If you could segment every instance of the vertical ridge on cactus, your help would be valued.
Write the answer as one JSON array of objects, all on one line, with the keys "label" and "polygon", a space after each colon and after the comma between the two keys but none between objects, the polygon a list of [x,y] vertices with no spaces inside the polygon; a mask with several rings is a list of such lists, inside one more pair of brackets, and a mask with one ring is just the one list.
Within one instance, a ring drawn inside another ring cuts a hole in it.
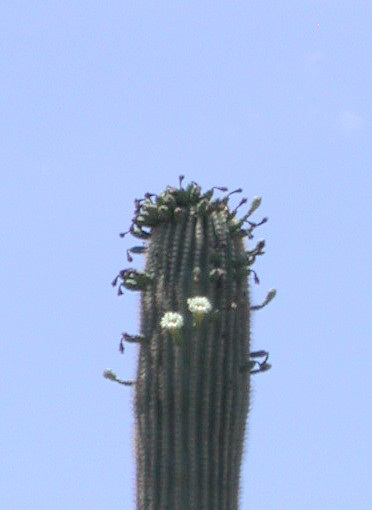
[{"label": "vertical ridge on cactus", "polygon": [[[135,440],[137,463],[136,510],[239,510],[241,466],[249,404],[251,374],[268,370],[271,365],[267,363],[268,353],[263,351],[250,352],[250,318],[252,313],[266,305],[276,294],[272,289],[262,305],[251,306],[249,296],[248,277],[251,272],[258,284],[257,274],[250,268],[266,243],[262,239],[251,252],[245,249],[243,237],[252,238],[254,229],[268,219],[256,224],[246,219],[260,206],[261,198],[255,197],[246,215],[240,221],[235,218],[238,207],[247,202],[245,197],[232,212],[228,206],[229,195],[243,191],[239,188],[222,199],[212,200],[214,190],[228,191],[215,187],[201,195],[201,187],[194,182],[182,188],[183,175],[179,177],[180,188],[167,187],[159,196],[146,192],[145,199],[135,199],[135,214],[129,231],[135,237],[144,239],[149,245],[127,249],[128,262],[133,260],[129,254],[145,254],[146,264],[143,272],[131,268],[120,271],[112,284],[116,286],[121,278],[117,294],[127,290],[141,291],[140,335],[123,334],[124,339],[139,344],[137,376],[135,383]],[[105,377],[122,383],[111,370],[105,370]],[[242,227],[246,221],[251,226],[247,231]]]}]

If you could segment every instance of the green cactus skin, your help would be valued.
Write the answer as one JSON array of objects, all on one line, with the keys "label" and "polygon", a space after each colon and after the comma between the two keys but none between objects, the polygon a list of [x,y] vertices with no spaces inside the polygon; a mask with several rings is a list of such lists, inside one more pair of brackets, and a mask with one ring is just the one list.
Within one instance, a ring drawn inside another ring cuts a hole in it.
[{"label": "green cactus skin", "polygon": [[[148,247],[136,247],[131,253],[146,253],[145,272],[129,269],[121,271],[114,281],[113,286],[122,278],[118,294],[123,293],[122,288],[141,291],[140,336],[122,335],[127,341],[139,341],[139,359],[135,387],[135,440],[137,463],[137,510],[238,510],[239,504],[241,466],[247,419],[250,403],[250,374],[270,368],[265,351],[250,354],[250,318],[252,309],[249,298],[248,276],[256,256],[263,254],[264,240],[249,252],[245,249],[243,238],[247,236],[251,239],[254,228],[259,225],[248,221],[248,217],[259,205],[260,199],[255,199],[248,213],[239,221],[235,219],[236,209],[231,212],[228,207],[229,194],[223,199],[212,200],[213,188],[204,194],[194,181],[184,190],[180,176],[180,188],[168,188],[153,201],[154,195],[146,194],[144,200],[135,200],[136,210],[130,232],[136,237],[150,241]],[[197,296],[207,297],[213,309],[204,315],[193,315],[188,306],[188,299]],[[183,317],[183,325],[177,332],[167,329],[161,322],[166,312],[176,312]],[[265,354],[265,362],[260,364],[253,358]],[[245,222],[251,227],[242,229]],[[111,380],[117,377],[109,373]]]}]

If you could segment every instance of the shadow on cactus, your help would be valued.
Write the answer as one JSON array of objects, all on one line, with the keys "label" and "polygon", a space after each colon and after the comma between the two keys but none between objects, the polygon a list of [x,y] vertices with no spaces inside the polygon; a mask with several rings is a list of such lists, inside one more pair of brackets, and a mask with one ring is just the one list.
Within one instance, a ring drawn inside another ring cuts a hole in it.
[{"label": "shadow on cactus", "polygon": [[215,190],[227,192],[226,188],[215,187],[205,192],[194,182],[183,188],[181,175],[178,188],[169,187],[159,195],[146,193],[144,199],[135,199],[135,213],[129,231],[119,235],[131,234],[146,244],[127,249],[128,263],[133,261],[132,254],[146,254],[145,271],[128,268],[121,270],[112,283],[122,295],[127,289],[141,292],[141,330],[139,336],[123,333],[119,348],[124,353],[124,341],[139,343],[139,360],[136,381],[122,381],[110,370],[104,370],[104,376],[121,384],[133,386],[135,393],[135,435],[137,466],[136,510],[237,510],[239,506],[240,474],[249,404],[251,375],[267,371],[271,366],[268,362],[268,353],[263,350],[252,352],[250,348],[250,323],[251,313],[265,306],[276,294],[271,289],[262,305],[250,305],[248,280],[251,273],[256,284],[260,282],[252,266],[258,256],[264,254],[265,240],[260,240],[250,251],[245,248],[243,238],[253,239],[255,229],[267,221],[253,222],[249,219],[261,202],[261,198],[254,198],[247,213],[240,219],[236,219],[237,209],[248,201],[244,197],[235,209],[229,210],[230,195],[242,192],[240,188],[212,201]]}]

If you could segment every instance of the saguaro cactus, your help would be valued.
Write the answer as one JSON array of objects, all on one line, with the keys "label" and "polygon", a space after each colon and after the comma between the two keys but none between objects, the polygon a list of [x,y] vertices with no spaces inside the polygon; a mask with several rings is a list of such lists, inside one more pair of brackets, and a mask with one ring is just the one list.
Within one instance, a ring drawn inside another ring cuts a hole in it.
[{"label": "saguaro cactus", "polygon": [[146,253],[145,272],[129,268],[122,270],[112,283],[121,295],[124,289],[141,291],[141,335],[123,334],[119,350],[124,351],[123,341],[139,342],[139,360],[136,381],[122,381],[110,369],[104,372],[105,377],[135,387],[135,438],[137,462],[137,510],[237,510],[239,505],[240,474],[246,423],[249,407],[250,375],[270,368],[267,351],[250,352],[250,313],[262,307],[274,297],[275,290],[270,291],[262,306],[250,306],[248,276],[252,273],[257,284],[258,277],[251,267],[258,255],[262,255],[265,243],[261,239],[251,251],[245,248],[243,238],[252,239],[254,229],[266,221],[255,223],[247,220],[260,204],[261,198],[254,198],[248,211],[240,220],[236,219],[237,208],[248,201],[244,198],[232,212],[228,206],[229,197],[242,189],[233,191],[221,199],[211,200],[215,189],[226,192],[226,188],[213,188],[203,194],[195,181],[183,189],[181,175],[179,188],[169,187],[158,196],[148,193],[143,200],[135,199],[135,213],[129,233],[148,242],[148,246],[136,246],[127,251],[128,261],[132,261],[131,253]]}]

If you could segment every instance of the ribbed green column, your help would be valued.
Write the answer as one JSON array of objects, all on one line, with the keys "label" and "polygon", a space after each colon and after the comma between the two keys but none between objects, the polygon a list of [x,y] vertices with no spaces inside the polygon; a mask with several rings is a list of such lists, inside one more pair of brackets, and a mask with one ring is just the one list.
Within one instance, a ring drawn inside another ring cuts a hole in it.
[{"label": "ribbed green column", "polygon": [[[137,462],[137,510],[237,510],[239,505],[240,474],[250,394],[250,373],[270,369],[265,351],[250,353],[250,316],[252,308],[249,299],[248,276],[256,256],[263,253],[264,242],[260,241],[254,250],[246,251],[243,237],[252,238],[256,225],[247,219],[261,202],[255,198],[248,212],[241,220],[236,220],[236,210],[230,211],[228,207],[229,194],[223,199],[212,200],[213,188],[203,195],[196,182],[183,189],[181,176],[179,188],[169,188],[153,200],[154,195],[147,194],[144,200],[136,200],[136,210],[130,232],[137,237],[150,240],[147,248],[132,248],[133,252],[146,251],[145,272],[129,269],[121,271],[113,284],[120,278],[119,295],[123,287],[141,291],[141,313],[140,336],[124,335],[125,339],[140,342],[139,358],[135,388],[135,435]],[[106,373],[106,377],[118,380],[115,375]],[[265,356],[264,362],[258,362],[255,358]],[[265,303],[274,296],[273,290]],[[245,222],[250,228],[244,229]]]}]

